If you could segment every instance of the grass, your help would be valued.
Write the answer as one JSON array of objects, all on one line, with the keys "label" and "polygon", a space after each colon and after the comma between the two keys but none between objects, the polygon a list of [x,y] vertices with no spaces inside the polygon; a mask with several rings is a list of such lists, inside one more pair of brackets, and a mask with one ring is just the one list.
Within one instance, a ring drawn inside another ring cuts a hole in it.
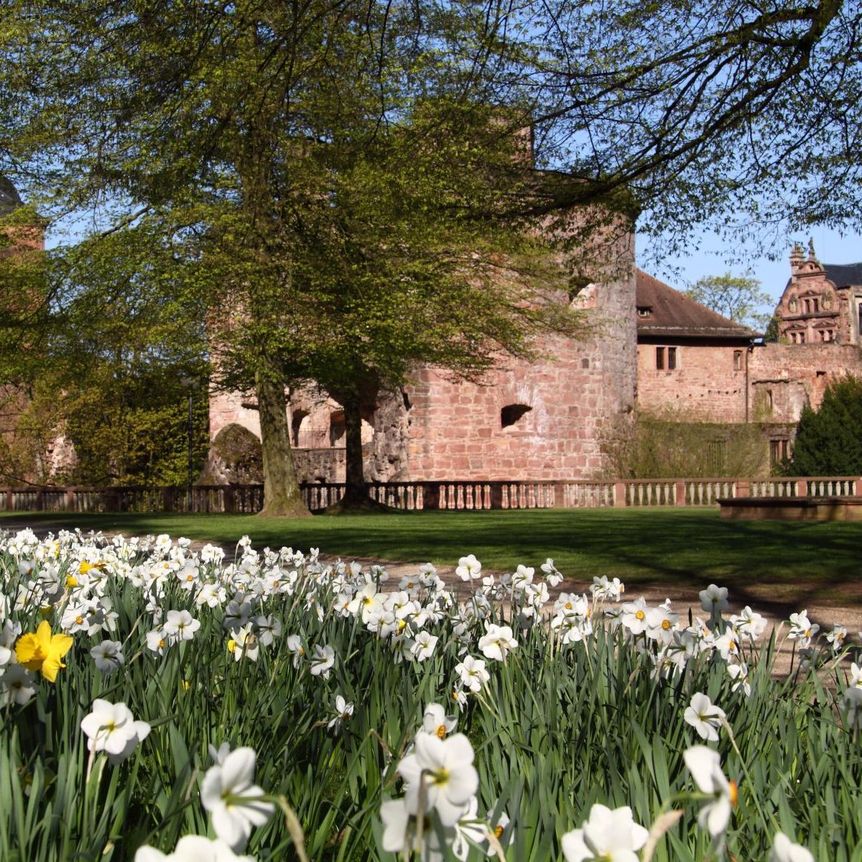
[{"label": "grass", "polygon": [[860,587],[859,547],[862,540],[862,523],[833,522],[815,523],[725,521],[716,510],[674,509],[627,510],[593,509],[474,512],[429,512],[388,515],[362,515],[291,520],[232,515],[17,513],[0,516],[0,529],[15,530],[27,525],[53,529],[114,530],[129,534],[161,533],[233,544],[240,535],[249,534],[257,546],[289,546],[305,550],[315,546],[328,555],[451,565],[462,555],[473,552],[488,569],[512,570],[518,563],[538,565],[551,556],[564,574],[580,581],[598,575],[618,576],[629,584],[658,584],[671,588],[688,588],[714,581],[732,587],[738,600],[749,594],[761,605],[792,587],[795,600],[826,600],[844,599]]}]

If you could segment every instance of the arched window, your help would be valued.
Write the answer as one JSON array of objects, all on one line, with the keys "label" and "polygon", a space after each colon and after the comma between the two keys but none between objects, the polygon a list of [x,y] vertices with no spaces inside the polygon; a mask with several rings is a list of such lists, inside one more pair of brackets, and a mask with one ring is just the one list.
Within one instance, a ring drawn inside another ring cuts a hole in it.
[{"label": "arched window", "polygon": [[510,427],[518,423],[523,417],[527,413],[532,410],[532,406],[521,404],[513,404],[504,406],[501,410],[501,428]]}]

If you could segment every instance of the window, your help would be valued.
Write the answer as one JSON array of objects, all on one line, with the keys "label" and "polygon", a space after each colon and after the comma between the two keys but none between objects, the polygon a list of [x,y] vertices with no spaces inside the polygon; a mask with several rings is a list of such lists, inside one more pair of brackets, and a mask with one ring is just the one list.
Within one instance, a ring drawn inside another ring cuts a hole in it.
[{"label": "window", "polygon": [[772,439],[770,442],[770,466],[774,468],[789,459],[790,453],[790,443],[788,439]]},{"label": "window", "polygon": [[521,404],[513,404],[502,407],[501,411],[501,427],[504,428],[513,426],[521,420],[524,415],[532,410],[532,406]]},{"label": "window", "polygon": [[743,350],[734,350],[733,355],[733,367],[734,371],[738,371],[742,370],[743,366]]},{"label": "window", "polygon": [[648,306],[638,306],[637,311],[638,317],[644,318],[650,316],[652,311],[652,307]]},{"label": "window", "polygon": [[665,370],[670,371],[675,370],[678,366],[678,347],[656,347],[656,370],[660,371]]}]

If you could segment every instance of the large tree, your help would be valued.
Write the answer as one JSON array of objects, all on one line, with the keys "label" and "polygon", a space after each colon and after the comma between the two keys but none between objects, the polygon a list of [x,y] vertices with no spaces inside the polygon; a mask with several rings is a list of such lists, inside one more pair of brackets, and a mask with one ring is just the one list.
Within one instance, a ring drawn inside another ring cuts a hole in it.
[{"label": "large tree", "polygon": [[[674,225],[682,237],[690,226],[734,212],[791,222],[858,222],[859,124],[858,7],[830,0],[809,4],[712,2],[585,4],[568,0],[540,4],[482,3],[355,3],[350,0],[308,0],[298,3],[145,0],[131,5],[95,0],[32,3],[10,1],[1,31],[0,149],[17,175],[73,209],[98,204],[107,231],[145,223],[186,246],[201,275],[194,288],[209,289],[208,307],[262,336],[241,345],[246,377],[254,383],[262,420],[268,511],[293,511],[299,506],[290,472],[283,385],[285,374],[314,376],[313,363],[294,358],[316,326],[307,310],[320,288],[298,264],[325,206],[340,211],[347,178],[393,127],[409,128],[421,103],[445,96],[460,106],[508,105],[500,138],[535,120],[542,164],[575,173],[579,182],[560,182],[550,193],[506,196],[493,205],[445,194],[424,196],[418,205],[430,220],[499,223],[500,214],[546,216],[577,203],[643,209],[654,230]],[[435,154],[418,139],[411,156],[419,179]],[[471,159],[454,159],[449,167],[452,187],[463,183]],[[321,160],[308,154],[329,151],[330,172],[321,178]],[[277,335],[289,314],[291,338]],[[372,226],[385,236],[389,216]],[[436,180],[419,185],[433,192]]]}]

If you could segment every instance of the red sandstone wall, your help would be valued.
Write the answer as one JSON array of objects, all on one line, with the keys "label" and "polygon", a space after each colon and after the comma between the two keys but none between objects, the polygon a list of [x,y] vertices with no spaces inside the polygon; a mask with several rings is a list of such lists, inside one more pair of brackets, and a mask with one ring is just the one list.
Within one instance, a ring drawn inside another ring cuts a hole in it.
[{"label": "red sandstone wall", "polygon": [[[745,414],[745,348],[730,346],[675,345],[671,342],[662,345],[639,344],[637,350],[637,399],[639,408],[648,412],[678,414],[680,419],[716,422],[745,422]],[[677,366],[675,370],[656,370],[656,346],[676,346]],[[734,352],[742,350],[741,370],[734,369]]]},{"label": "red sandstone wall", "polygon": [[[589,287],[584,301],[592,307],[588,314],[594,328],[592,337],[584,341],[556,338],[547,343],[548,360],[538,363],[511,362],[487,376],[484,386],[452,381],[433,369],[421,369],[406,390],[409,402],[406,456],[399,478],[435,480],[456,479],[565,479],[595,476],[604,468],[599,439],[605,422],[631,411],[634,401],[635,377],[634,274],[605,285]],[[529,405],[532,409],[511,427],[501,427],[501,408],[516,404]]]},{"label": "red sandstone wall", "polygon": [[854,345],[829,344],[768,344],[754,349],[750,362],[750,375],[752,390],[752,401],[755,413],[752,418],[761,421],[784,422],[797,422],[806,399],[815,409],[820,405],[825,389],[830,382],[847,374],[862,376],[862,350]]}]

